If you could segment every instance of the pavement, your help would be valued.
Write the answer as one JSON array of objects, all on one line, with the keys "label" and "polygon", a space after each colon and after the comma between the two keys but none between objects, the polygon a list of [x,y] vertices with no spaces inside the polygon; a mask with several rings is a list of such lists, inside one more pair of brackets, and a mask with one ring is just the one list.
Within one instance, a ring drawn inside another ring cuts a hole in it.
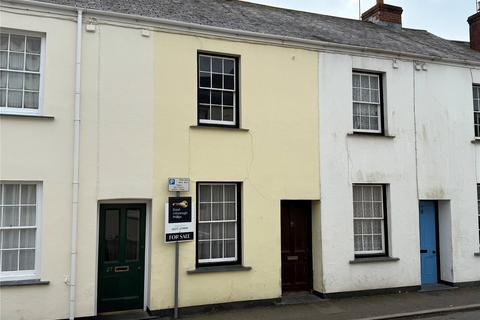
[{"label": "pavement", "polygon": [[248,308],[214,312],[204,314],[184,315],[180,313],[181,319],[192,320],[327,320],[351,320],[414,319],[421,318],[435,320],[480,320],[480,287],[471,287],[469,288],[460,288],[395,294],[367,296],[337,299],[320,299],[312,296],[296,297],[273,306]]}]

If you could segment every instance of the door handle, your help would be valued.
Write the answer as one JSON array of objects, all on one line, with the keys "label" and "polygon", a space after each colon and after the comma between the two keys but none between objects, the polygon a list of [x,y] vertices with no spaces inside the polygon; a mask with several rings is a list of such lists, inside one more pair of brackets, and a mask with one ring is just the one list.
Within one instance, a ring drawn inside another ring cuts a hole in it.
[{"label": "door handle", "polygon": [[290,261],[294,261],[298,260],[298,256],[287,256],[287,260]]},{"label": "door handle", "polygon": [[434,254],[436,254],[436,251],[434,250],[431,252]]},{"label": "door handle", "polygon": [[420,250],[420,253],[428,253],[428,250],[424,249]]},{"label": "door handle", "polygon": [[127,272],[129,271],[129,266],[117,266],[114,268],[114,272],[116,273]]}]

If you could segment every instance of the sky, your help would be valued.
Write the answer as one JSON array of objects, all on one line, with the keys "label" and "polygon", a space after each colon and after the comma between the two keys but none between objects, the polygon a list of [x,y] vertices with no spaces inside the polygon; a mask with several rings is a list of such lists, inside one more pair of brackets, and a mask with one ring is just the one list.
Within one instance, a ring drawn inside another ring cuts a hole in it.
[{"label": "sky", "polygon": [[[404,27],[416,29],[424,29],[441,37],[452,40],[456,40],[469,41],[469,27],[467,22],[467,18],[476,12],[476,0],[385,0],[385,3],[400,6],[404,9],[402,17]],[[246,1],[280,7],[331,15],[349,18],[358,19],[359,15],[359,1],[361,1],[362,13],[375,4],[376,0],[248,0]]]}]

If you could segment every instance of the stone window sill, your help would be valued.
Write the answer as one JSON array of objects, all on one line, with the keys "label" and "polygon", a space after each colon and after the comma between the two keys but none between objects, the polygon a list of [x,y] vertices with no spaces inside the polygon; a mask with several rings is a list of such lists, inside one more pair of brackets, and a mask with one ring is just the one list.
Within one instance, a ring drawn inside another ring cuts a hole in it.
[{"label": "stone window sill", "polygon": [[395,262],[400,260],[399,258],[393,257],[370,257],[360,258],[361,257],[353,259],[348,263],[353,264],[373,263],[390,262]]},{"label": "stone window sill", "polygon": [[198,125],[194,125],[190,126],[191,129],[208,130],[225,130],[229,131],[248,132],[249,130],[249,129],[233,127],[225,126],[216,126]]},{"label": "stone window sill", "polygon": [[27,114],[16,114],[4,113],[0,113],[0,117],[3,118],[24,118],[37,119],[50,120],[54,120],[54,117],[52,116],[41,115]]},{"label": "stone window sill", "polygon": [[191,270],[187,271],[187,274],[198,274],[207,273],[228,272],[249,271],[253,268],[249,266],[237,265],[225,265],[227,266],[222,266],[202,267],[198,268],[194,270]]},{"label": "stone window sill", "polygon": [[473,254],[475,255],[473,256],[480,257],[480,252],[477,252]]},{"label": "stone window sill", "polygon": [[396,137],[397,136],[387,134],[385,133],[377,133],[359,132],[348,132],[347,135],[349,137],[371,137],[378,138],[395,139]]},{"label": "stone window sill", "polygon": [[480,144],[480,138],[475,138],[471,140],[471,143],[476,144]]},{"label": "stone window sill", "polygon": [[30,279],[28,280],[4,280],[0,281],[0,287],[15,287],[22,286],[41,285],[49,285],[50,281],[43,281],[39,279]]}]

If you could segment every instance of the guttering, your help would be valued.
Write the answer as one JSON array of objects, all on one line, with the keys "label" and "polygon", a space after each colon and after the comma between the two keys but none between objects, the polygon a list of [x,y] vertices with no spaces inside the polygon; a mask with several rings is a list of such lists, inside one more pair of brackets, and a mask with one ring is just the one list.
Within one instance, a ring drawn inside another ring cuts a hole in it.
[{"label": "guttering", "polygon": [[74,112],[74,130],[73,153],[73,172],[72,195],[72,206],[71,229],[71,253],[70,257],[69,296],[69,319],[72,320],[75,318],[76,292],[76,271],[77,249],[78,214],[79,184],[79,166],[80,144],[80,122],[81,100],[81,65],[82,31],[82,9],[77,9],[77,16],[76,43],[75,66],[75,90],[74,95],[75,99]]},{"label": "guttering", "polygon": [[[398,52],[389,50],[329,42],[318,40],[312,40],[286,36],[282,36],[241,30],[237,30],[220,27],[210,26],[151,17],[91,9],[83,9],[84,13],[133,21],[138,22],[142,21],[144,22],[158,24],[178,30],[187,31],[191,33],[200,32],[222,36],[228,36],[252,38],[270,43],[295,46],[312,49],[330,49],[337,50],[344,53],[369,53],[382,55],[399,58],[400,57],[428,62],[440,62],[466,66],[464,65],[480,67],[480,61],[461,59],[444,58],[437,56],[431,56],[419,54]],[[2,0],[6,2],[67,11],[72,11],[77,10],[75,7],[42,2],[29,0]]]}]

